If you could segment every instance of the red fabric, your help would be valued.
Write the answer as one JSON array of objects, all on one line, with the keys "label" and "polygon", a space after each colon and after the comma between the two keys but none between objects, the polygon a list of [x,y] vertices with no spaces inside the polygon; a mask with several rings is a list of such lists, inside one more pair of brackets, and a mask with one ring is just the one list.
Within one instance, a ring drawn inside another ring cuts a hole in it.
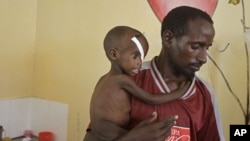
[{"label": "red fabric", "polygon": [[[172,130],[172,134],[167,140],[172,141],[178,139],[184,141],[220,141],[219,137],[213,105],[211,101],[211,95],[205,85],[198,79],[194,79],[189,89],[185,95],[180,99],[164,104],[152,106],[144,103],[140,101],[136,98],[132,96],[131,102],[132,106],[131,117],[131,121],[130,128],[132,128],[141,121],[145,119],[151,115],[153,111],[157,111],[159,119],[158,120],[174,115],[178,115],[177,125]],[[168,88],[167,87],[157,70],[156,67],[151,66],[151,63],[146,64],[146,69],[144,69],[136,76],[135,80],[138,85],[150,93],[154,94],[164,92],[166,92]],[[185,135],[190,133],[190,136]]]}]

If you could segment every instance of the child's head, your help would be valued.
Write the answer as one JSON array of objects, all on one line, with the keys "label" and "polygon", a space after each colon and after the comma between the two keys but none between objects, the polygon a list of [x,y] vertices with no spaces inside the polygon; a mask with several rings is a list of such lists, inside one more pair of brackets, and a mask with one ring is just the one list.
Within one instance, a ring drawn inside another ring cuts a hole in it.
[{"label": "child's head", "polygon": [[126,26],[119,26],[112,28],[106,35],[104,39],[104,47],[106,55],[111,62],[112,68],[110,69],[116,69],[116,71],[130,75],[135,75],[139,70],[141,66],[143,59],[146,55],[148,51],[148,43],[146,39],[143,34],[139,31],[133,28]]}]

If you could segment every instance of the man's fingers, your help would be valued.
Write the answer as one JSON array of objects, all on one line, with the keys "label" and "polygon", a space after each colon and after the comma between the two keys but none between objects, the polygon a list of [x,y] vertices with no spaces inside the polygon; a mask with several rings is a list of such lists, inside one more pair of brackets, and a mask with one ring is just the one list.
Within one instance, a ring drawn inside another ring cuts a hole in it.
[{"label": "man's fingers", "polygon": [[171,130],[172,126],[176,124],[176,119],[177,121],[178,117],[177,115],[169,117],[168,117],[164,119],[153,125],[152,129],[157,130],[157,133],[154,133],[158,135],[156,136],[160,138],[158,139],[164,139],[171,134]]},{"label": "man's fingers", "polygon": [[177,115],[169,117],[166,118],[159,121],[156,121],[158,116],[157,112],[153,112],[148,118],[138,124],[136,127],[132,129],[130,133],[134,133],[134,139],[137,138],[143,139],[144,141],[161,140],[165,140],[171,133],[171,127],[176,124],[176,119],[177,121],[178,117]]},{"label": "man's fingers", "polygon": [[158,128],[164,128],[169,129],[174,125],[176,124],[176,120],[178,119],[178,116],[176,115],[169,117],[162,120],[161,120],[159,124],[155,126],[162,126],[160,127]]},{"label": "man's fingers", "polygon": [[147,122],[147,124],[152,123],[154,120],[155,122],[157,118],[157,114],[158,115],[156,111],[154,111]]},{"label": "man's fingers", "polygon": [[156,121],[157,117],[157,113],[155,110],[147,119],[139,123],[136,127],[140,127],[141,126],[146,125],[155,121]]},{"label": "man's fingers", "polygon": [[183,81],[185,82],[181,82],[179,85],[179,89],[180,88],[188,87],[189,86],[191,82],[189,81]]}]

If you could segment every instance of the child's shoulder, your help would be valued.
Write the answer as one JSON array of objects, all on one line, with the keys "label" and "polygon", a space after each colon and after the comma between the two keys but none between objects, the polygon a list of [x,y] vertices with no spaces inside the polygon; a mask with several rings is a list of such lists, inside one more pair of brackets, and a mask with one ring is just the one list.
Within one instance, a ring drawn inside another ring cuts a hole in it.
[{"label": "child's shoulder", "polygon": [[129,76],[125,74],[118,74],[111,76],[115,79],[121,80],[125,80],[130,79],[130,76]]},{"label": "child's shoulder", "polygon": [[134,82],[133,81],[132,76],[131,76],[124,74],[118,74],[110,76],[109,80],[110,79],[112,81],[118,82],[116,83],[123,85],[121,84],[126,84]]}]

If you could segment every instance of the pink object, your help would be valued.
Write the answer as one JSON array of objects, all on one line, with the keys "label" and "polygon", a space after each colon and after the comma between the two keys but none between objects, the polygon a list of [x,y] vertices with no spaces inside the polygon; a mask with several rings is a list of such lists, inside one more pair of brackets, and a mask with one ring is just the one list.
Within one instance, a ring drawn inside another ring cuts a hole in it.
[{"label": "pink object", "polygon": [[53,141],[54,140],[54,136],[52,132],[46,131],[42,131],[44,132],[39,132],[38,139],[38,141]]},{"label": "pink object", "polygon": [[25,130],[24,132],[24,136],[27,137],[31,137],[32,135],[32,131],[30,130]]},{"label": "pink object", "polygon": [[167,13],[172,9],[176,7],[184,5],[189,6],[195,7],[207,12],[210,16],[212,16],[216,8],[218,1],[219,0],[148,0],[148,2],[150,5],[155,14],[160,21],[161,22]]}]

